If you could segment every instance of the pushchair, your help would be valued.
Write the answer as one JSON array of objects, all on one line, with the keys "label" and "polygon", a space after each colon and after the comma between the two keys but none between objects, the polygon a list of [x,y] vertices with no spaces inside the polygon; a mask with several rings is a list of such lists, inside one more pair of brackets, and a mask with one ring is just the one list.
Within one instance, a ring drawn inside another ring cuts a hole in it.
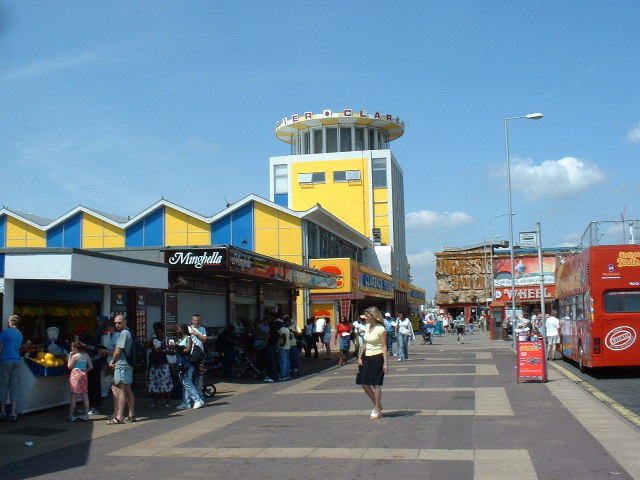
[{"label": "pushchair", "polygon": [[427,343],[431,345],[432,345],[432,341],[433,333],[435,329],[435,325],[427,325],[422,329],[422,333],[423,341],[422,345],[426,345]]},{"label": "pushchair", "polygon": [[236,357],[239,362],[240,368],[238,375],[238,378],[240,378],[245,374],[247,370],[253,370],[255,373],[255,377],[258,378],[262,376],[261,370],[256,366],[254,362],[249,355],[247,351],[241,348],[242,347],[235,346],[235,353]]}]

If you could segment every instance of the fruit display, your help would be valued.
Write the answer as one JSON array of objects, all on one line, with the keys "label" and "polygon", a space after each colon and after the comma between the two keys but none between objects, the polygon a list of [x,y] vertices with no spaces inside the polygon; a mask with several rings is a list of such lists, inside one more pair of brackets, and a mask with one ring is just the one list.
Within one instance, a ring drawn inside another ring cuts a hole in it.
[{"label": "fruit display", "polygon": [[54,355],[41,349],[36,349],[34,350],[30,349],[25,356],[25,360],[32,371],[37,376],[47,376],[68,374],[66,358]]}]

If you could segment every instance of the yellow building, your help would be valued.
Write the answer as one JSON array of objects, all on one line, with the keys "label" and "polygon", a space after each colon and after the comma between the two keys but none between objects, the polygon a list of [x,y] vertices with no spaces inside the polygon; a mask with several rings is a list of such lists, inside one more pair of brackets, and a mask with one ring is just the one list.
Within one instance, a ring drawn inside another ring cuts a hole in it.
[{"label": "yellow building", "polygon": [[346,109],[339,112],[326,110],[321,113],[308,112],[282,119],[276,126],[276,137],[291,145],[291,155],[270,157],[270,199],[275,203],[297,210],[303,210],[318,204],[371,240],[375,247],[365,252],[364,263],[392,276],[394,285],[394,307],[387,305],[387,309],[409,310],[408,289],[406,285],[410,278],[406,252],[403,173],[388,144],[404,134],[404,123],[393,115]]}]

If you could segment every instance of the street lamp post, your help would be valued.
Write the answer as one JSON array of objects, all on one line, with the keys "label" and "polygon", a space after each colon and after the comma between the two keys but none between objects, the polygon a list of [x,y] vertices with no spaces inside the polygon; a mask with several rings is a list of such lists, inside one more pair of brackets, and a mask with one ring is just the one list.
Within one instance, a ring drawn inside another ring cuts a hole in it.
[{"label": "street lamp post", "polygon": [[507,185],[508,189],[508,205],[510,248],[510,258],[512,278],[511,283],[511,293],[512,307],[511,320],[513,347],[516,348],[515,322],[516,300],[515,275],[514,245],[513,226],[512,192],[511,183],[511,176],[508,129],[508,121],[516,119],[528,119],[537,120],[543,118],[543,114],[539,113],[533,113],[522,116],[510,117],[505,117],[504,122],[505,141],[506,153]]}]

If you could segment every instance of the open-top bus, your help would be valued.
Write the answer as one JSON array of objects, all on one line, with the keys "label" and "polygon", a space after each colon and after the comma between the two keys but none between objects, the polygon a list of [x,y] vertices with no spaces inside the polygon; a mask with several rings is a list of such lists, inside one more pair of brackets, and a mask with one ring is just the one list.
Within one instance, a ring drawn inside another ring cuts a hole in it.
[{"label": "open-top bus", "polygon": [[[561,322],[561,345],[562,355],[576,361],[582,371],[588,368],[628,366],[640,366],[640,261],[640,245],[632,244],[590,245],[571,254],[562,254],[557,257],[555,278],[556,294],[559,304],[559,318]],[[633,239],[633,229],[629,238]]]}]

